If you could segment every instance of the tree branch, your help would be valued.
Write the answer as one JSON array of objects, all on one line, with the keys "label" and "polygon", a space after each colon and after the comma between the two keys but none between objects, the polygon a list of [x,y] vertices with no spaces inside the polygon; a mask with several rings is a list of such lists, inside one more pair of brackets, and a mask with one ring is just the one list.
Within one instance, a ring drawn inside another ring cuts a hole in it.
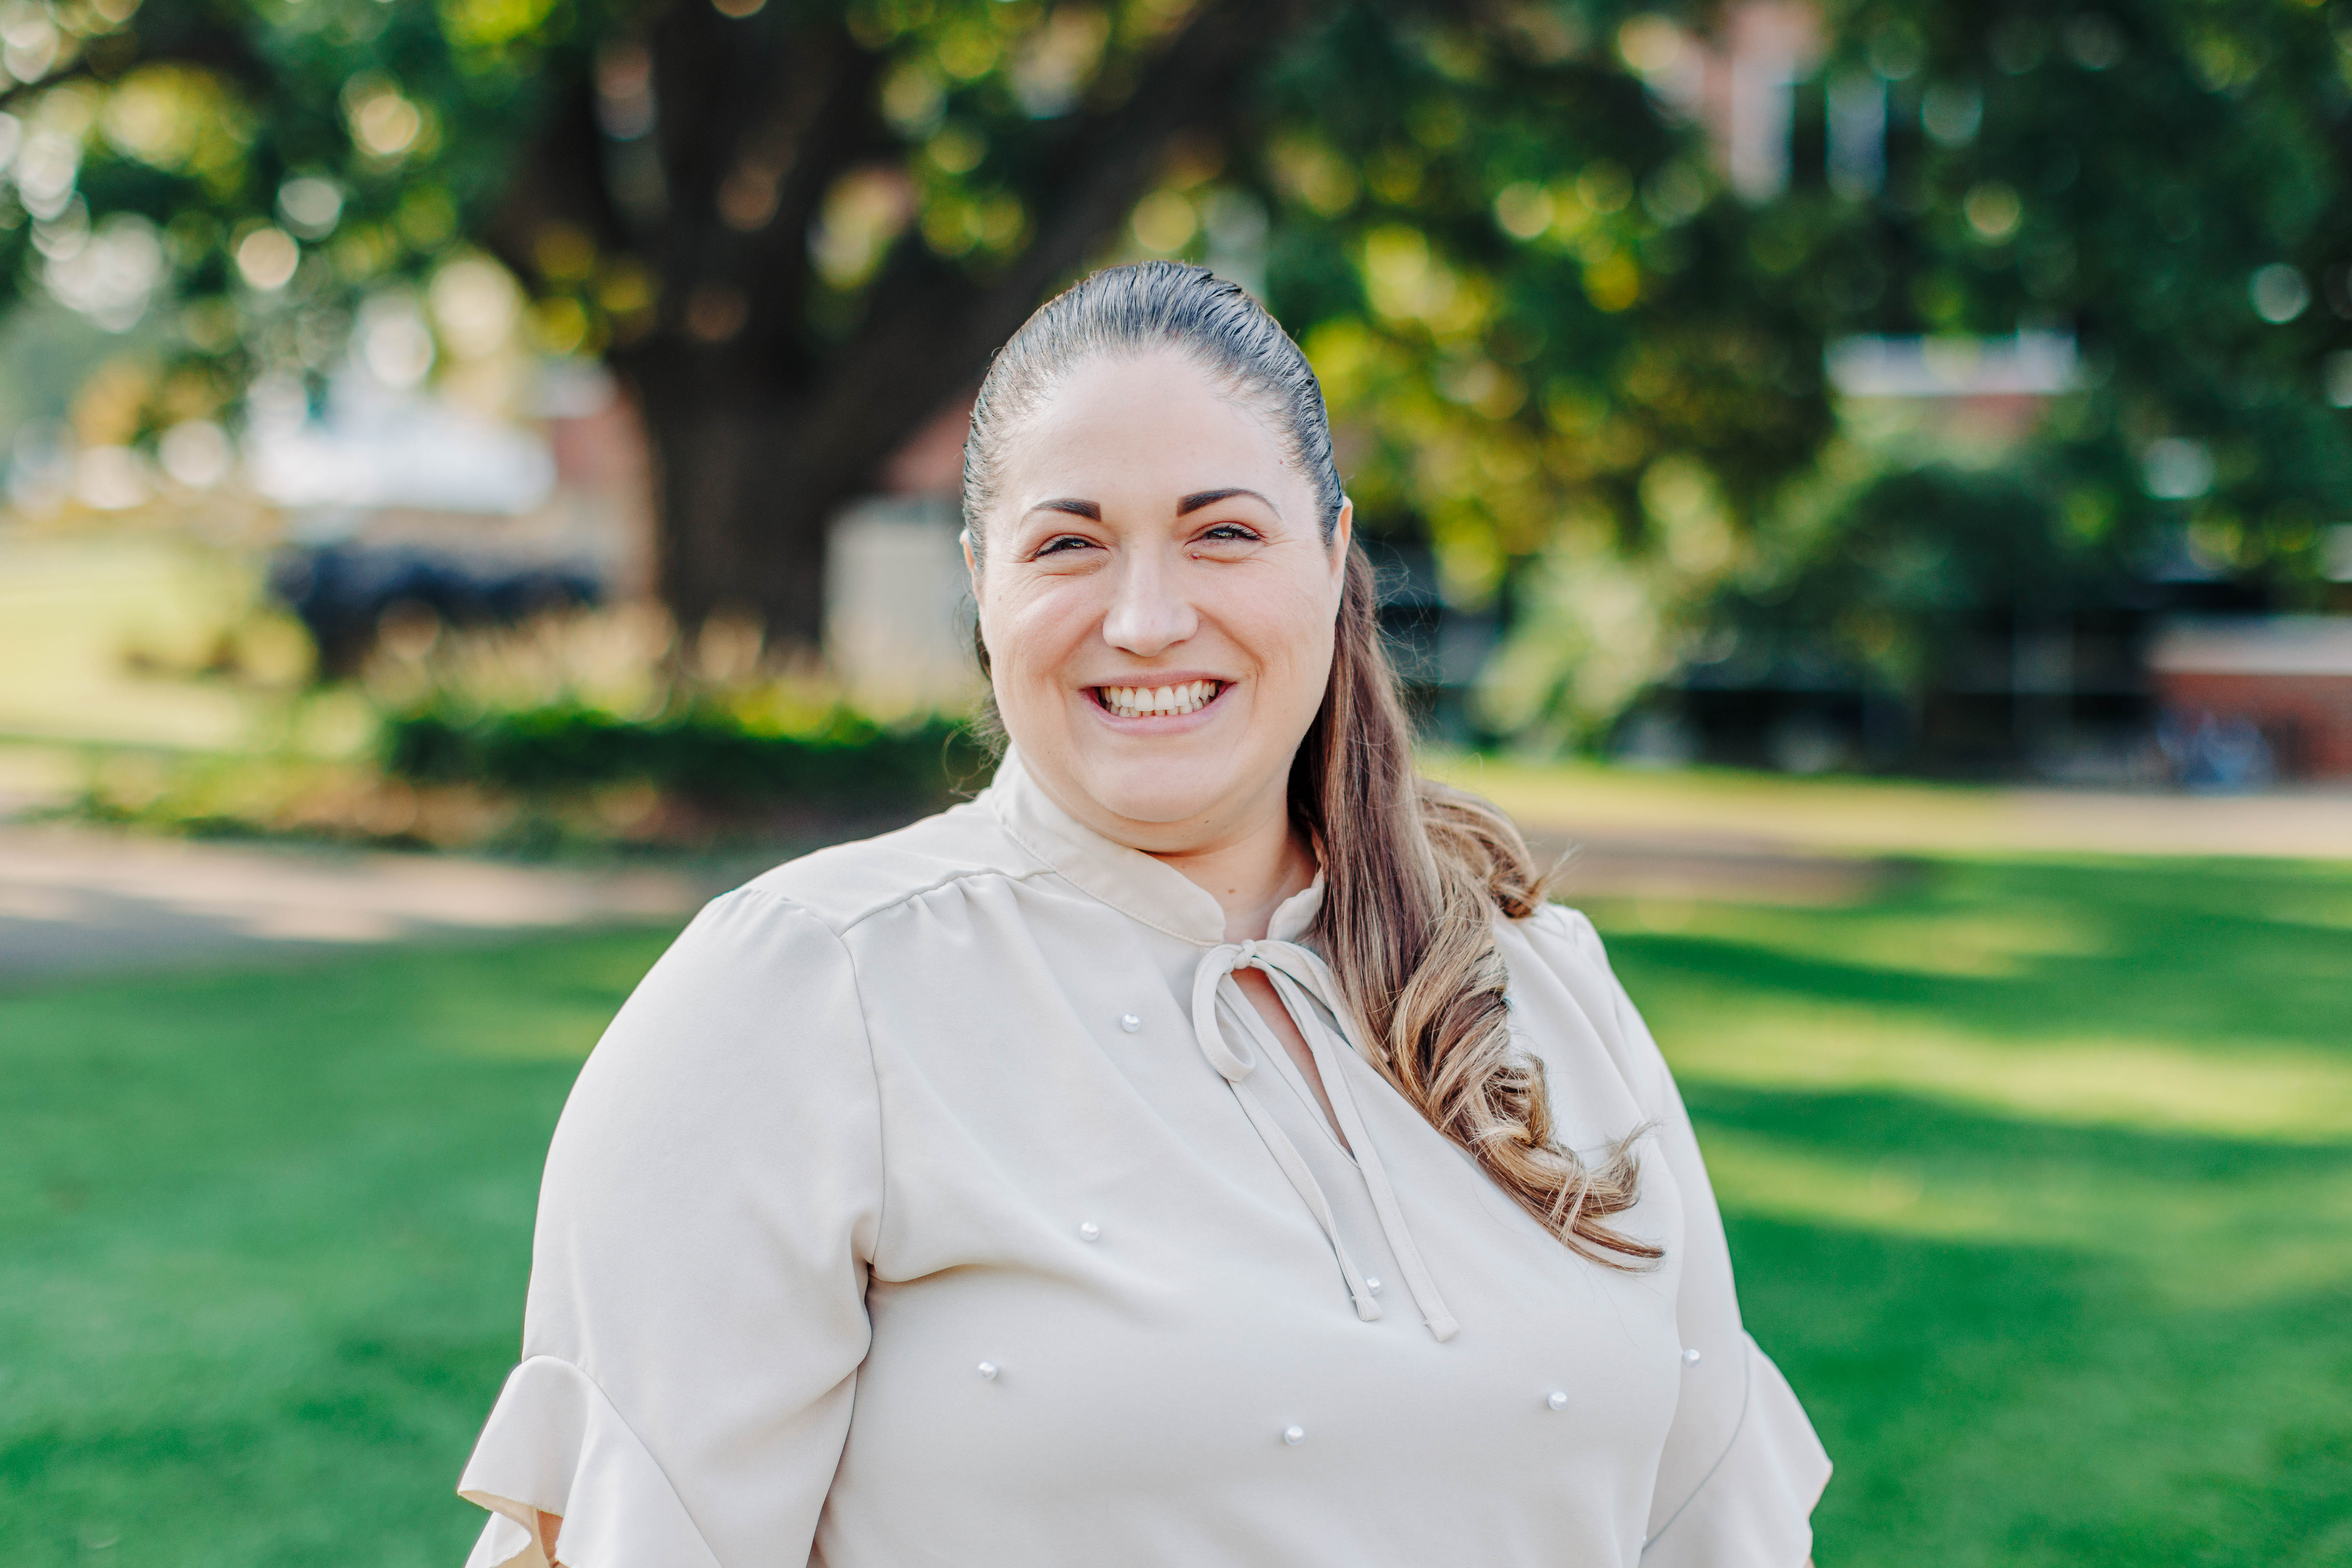
[{"label": "tree branch", "polygon": [[1211,0],[1150,66],[1133,91],[1118,109],[1084,117],[1074,125],[1045,187],[1059,195],[1039,216],[1034,241],[985,286],[940,263],[877,293],[861,331],[848,347],[800,437],[814,452],[889,451],[957,390],[975,381],[993,350],[1026,318],[1047,286],[1068,272],[1149,187],[1175,137],[1229,119],[1240,80],[1252,66],[1314,14],[1311,0]]}]

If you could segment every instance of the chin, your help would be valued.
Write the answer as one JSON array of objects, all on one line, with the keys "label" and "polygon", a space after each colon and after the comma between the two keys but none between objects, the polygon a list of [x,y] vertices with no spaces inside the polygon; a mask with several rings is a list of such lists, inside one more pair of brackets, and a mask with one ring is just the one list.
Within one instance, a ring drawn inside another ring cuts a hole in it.
[{"label": "chin", "polygon": [[1171,826],[1194,819],[1213,809],[1233,783],[1190,761],[1171,758],[1136,758],[1097,762],[1080,770],[1083,787],[1096,808],[1131,823]]}]

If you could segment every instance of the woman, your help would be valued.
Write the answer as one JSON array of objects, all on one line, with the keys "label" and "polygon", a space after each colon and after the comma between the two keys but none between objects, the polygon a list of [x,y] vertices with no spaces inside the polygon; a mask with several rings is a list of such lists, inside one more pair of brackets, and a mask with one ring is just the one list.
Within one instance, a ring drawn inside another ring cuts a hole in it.
[{"label": "woman", "polygon": [[556,1133],[541,1199],[524,1347],[459,1488],[494,1512],[472,1562],[593,1568],[1130,1564],[1356,1568],[1620,1563],[1799,1568],[1828,1463],[1789,1387],[1742,1332],[1720,1226],[1690,1127],[1665,1068],[1583,918],[1543,903],[1525,845],[1488,807],[1416,779],[1314,375],[1270,316],[1202,268],[1159,263],[1100,272],[1041,309],[997,357],[975,405],[965,468],[966,551],[1009,753],[980,799],[898,833],[795,860],[709,906],[643,982],[585,1066]]}]

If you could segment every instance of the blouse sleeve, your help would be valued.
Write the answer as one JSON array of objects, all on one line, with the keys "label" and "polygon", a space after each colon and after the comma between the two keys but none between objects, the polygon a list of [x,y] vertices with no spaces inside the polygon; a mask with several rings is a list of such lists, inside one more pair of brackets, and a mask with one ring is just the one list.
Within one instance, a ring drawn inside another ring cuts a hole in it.
[{"label": "blouse sleeve", "polygon": [[856,1373],[869,1342],[863,1293],[880,1216],[882,1184],[878,1100],[855,977],[840,941],[811,914],[773,895],[747,889],[708,906],[645,978],[583,1068],[554,1135],[541,1195],[521,1363],[509,1376],[459,1482],[460,1494],[493,1511],[467,1568],[545,1567],[538,1511],[562,1516],[560,1552],[566,1568],[714,1568],[719,1562],[803,1562],[846,1436]]},{"label": "blouse sleeve", "polygon": [[1644,1568],[1801,1568],[1811,1553],[1811,1510],[1829,1479],[1832,1465],[1797,1397],[1775,1365],[1743,1329],[1721,1217],[1687,1112],[1658,1047],[1609,964],[1600,938],[1586,916],[1554,906],[1529,921],[1529,939],[1570,988],[1655,1124],[1656,1147],[1681,1196],[1684,1218],[1676,1316],[1686,1361],[1680,1400],[1661,1457],[1641,1561]]}]

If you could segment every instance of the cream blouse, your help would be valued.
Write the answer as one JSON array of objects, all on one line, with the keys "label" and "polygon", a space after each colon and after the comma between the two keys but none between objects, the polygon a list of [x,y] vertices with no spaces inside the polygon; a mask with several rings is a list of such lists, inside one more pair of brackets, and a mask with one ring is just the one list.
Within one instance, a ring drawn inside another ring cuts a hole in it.
[{"label": "cream blouse", "polygon": [[[1583,917],[1559,907],[1499,929],[1516,1035],[1543,1064],[1561,1138],[1591,1152],[1642,1126],[1640,1202],[1617,1222],[1666,1251],[1643,1273],[1597,1267],[1550,1237],[1346,1044],[1328,973],[1303,944],[1320,884],[1281,906],[1267,942],[1228,945],[1217,900],[1177,872],[1077,824],[1010,756],[981,798],[895,834],[802,858],[709,904],[646,976],[585,1065],[556,1131],[541,1195],[523,1346],[458,1488],[493,1512],[468,1568],[544,1564],[536,1510],[558,1513],[569,1567],[1090,1568],[1430,1568],[1440,1564],[1799,1567],[1830,1464],[1787,1383],[1743,1331],[1721,1227],[1696,1143],[1668,1071]],[[1263,966],[1317,1056],[1347,1147],[1228,972]]]}]

